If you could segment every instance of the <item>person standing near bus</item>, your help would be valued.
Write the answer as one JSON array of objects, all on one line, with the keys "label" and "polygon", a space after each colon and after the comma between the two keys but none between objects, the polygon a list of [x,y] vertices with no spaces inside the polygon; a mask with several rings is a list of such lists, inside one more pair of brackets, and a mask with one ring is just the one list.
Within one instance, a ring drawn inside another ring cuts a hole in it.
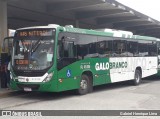
[{"label": "person standing near bus", "polygon": [[5,71],[6,78],[7,82],[6,80],[7,84],[7,88],[9,89],[10,81],[10,60],[11,56],[8,56],[6,60],[6,64],[5,62],[6,66]]}]

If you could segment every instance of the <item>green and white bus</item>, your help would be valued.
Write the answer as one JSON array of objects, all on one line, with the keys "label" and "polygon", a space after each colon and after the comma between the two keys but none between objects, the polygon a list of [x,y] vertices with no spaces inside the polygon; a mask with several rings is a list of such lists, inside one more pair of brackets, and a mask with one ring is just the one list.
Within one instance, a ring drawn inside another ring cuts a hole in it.
[{"label": "green and white bus", "polygon": [[15,90],[34,91],[53,92],[57,92],[76,89],[79,94],[84,94],[88,93],[92,91],[94,86],[111,83],[130,80],[134,85],[138,85],[141,82],[141,78],[147,77],[153,75],[157,73],[158,63],[157,42],[157,38],[151,37],[134,35],[129,32],[121,31],[102,31],[82,29],[78,28],[74,28],[71,26],[67,26],[63,27],[58,25],[51,24],[47,26],[29,27],[16,30],[14,38],[10,75],[11,77],[10,85],[11,89]]}]

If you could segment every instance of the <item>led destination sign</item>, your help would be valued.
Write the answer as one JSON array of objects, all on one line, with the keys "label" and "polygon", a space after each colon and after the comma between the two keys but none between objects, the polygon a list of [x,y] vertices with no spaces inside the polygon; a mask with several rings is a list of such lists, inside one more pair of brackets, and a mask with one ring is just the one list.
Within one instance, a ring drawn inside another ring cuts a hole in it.
[{"label": "led destination sign", "polygon": [[31,37],[36,36],[51,36],[53,31],[54,30],[48,29],[32,29],[30,30],[23,30],[17,31],[17,36],[20,37],[30,37],[33,36]]}]

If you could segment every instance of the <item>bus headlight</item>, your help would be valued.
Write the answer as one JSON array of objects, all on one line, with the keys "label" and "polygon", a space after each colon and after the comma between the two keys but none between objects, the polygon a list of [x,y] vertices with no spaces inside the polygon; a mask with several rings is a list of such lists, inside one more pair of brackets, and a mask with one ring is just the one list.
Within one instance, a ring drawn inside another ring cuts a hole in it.
[{"label": "bus headlight", "polygon": [[14,76],[16,75],[12,75],[14,74],[10,72],[10,80],[16,81],[17,79],[18,78]]},{"label": "bus headlight", "polygon": [[53,73],[48,74],[47,76],[43,81],[43,82],[47,82],[50,81],[53,75]]}]

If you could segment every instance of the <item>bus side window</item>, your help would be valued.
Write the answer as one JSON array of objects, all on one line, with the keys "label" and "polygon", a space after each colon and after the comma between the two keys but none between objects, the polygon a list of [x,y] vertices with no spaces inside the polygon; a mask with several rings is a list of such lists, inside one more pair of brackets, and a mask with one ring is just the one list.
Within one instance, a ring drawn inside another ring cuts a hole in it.
[{"label": "bus side window", "polygon": [[157,51],[156,42],[152,41],[151,40],[148,44],[148,51],[149,49],[148,53],[149,51],[149,56],[156,56],[157,55]]},{"label": "bus side window", "polygon": [[59,49],[60,57],[65,58],[75,58],[74,49],[74,42],[70,41],[63,41],[59,47]]},{"label": "bus side window", "polygon": [[127,56],[126,49],[126,47],[125,40],[114,40],[113,43],[113,53],[114,51],[113,56]]},{"label": "bus side window", "polygon": [[78,50],[77,48],[78,57],[79,59],[88,58],[94,57],[98,57],[97,48],[97,37],[93,35],[89,35],[79,34],[78,37],[78,43],[77,41],[78,48],[77,46]]},{"label": "bus side window", "polygon": [[127,49],[128,55],[129,57],[134,56],[138,56],[138,42],[136,41],[128,40],[127,43]]},{"label": "bus side window", "polygon": [[139,56],[144,57],[145,56],[149,56],[149,54],[148,50],[149,52],[148,47],[148,41],[144,41],[140,40],[139,42],[138,40],[138,44]]},{"label": "bus side window", "polygon": [[59,59],[64,57],[64,53],[63,50],[64,52],[63,48],[64,50],[63,41],[64,37],[62,37],[61,40],[58,41],[58,48],[57,52],[58,56],[57,55],[58,59]]},{"label": "bus side window", "polygon": [[107,57],[111,56],[112,52],[112,48],[113,50],[112,45],[113,40],[112,42],[113,39],[110,37],[108,37],[98,36],[97,48],[99,56],[100,57]]}]

